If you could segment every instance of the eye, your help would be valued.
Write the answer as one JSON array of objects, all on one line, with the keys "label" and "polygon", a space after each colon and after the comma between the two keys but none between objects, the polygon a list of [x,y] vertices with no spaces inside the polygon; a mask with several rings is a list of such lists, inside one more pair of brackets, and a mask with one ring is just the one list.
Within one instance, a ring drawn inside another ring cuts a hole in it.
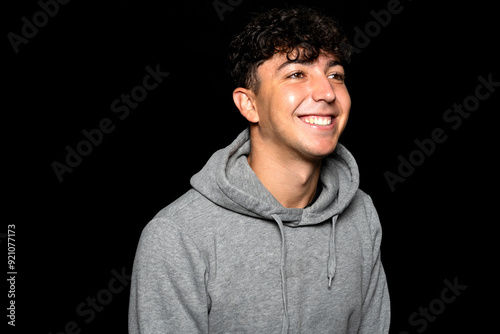
[{"label": "eye", "polygon": [[340,82],[344,82],[345,78],[345,75],[341,73],[333,73],[328,76],[328,77],[335,80],[335,81]]},{"label": "eye", "polygon": [[304,77],[304,73],[300,71],[299,72],[295,72],[289,75],[287,78],[295,79],[299,79]]}]

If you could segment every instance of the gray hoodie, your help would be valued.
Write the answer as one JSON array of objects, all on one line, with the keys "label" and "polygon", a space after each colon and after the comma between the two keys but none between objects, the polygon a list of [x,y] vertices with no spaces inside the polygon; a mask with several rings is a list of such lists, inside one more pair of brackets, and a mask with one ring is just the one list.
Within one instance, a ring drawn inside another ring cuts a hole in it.
[{"label": "gray hoodie", "polygon": [[370,197],[358,189],[359,175],[355,159],[340,143],[333,154],[323,160],[320,178],[321,190],[312,204],[303,209],[283,207],[261,183],[247,162],[250,145],[248,129],[241,133],[231,145],[215,153],[200,172],[191,178],[192,189],[158,213],[144,229],[139,242],[133,269],[130,301],[129,330],[131,334],[200,333],[312,333],[388,333],[390,316],[389,295],[380,256],[381,229],[377,214]]}]

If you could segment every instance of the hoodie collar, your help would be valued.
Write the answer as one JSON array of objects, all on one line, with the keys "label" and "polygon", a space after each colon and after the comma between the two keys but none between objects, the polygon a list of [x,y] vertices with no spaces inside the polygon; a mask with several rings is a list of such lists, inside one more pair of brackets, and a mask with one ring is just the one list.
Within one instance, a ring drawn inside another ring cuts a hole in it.
[{"label": "hoodie collar", "polygon": [[344,146],[339,143],[331,155],[323,159],[320,181],[323,187],[316,201],[306,208],[286,208],[281,205],[264,186],[248,164],[247,158],[250,151],[250,136],[248,127],[227,147],[214,153],[202,170],[191,178],[191,184],[197,191],[215,203],[229,210],[242,214],[267,219],[271,219],[273,215],[278,215],[285,225],[299,226],[319,224],[342,212],[345,207],[350,203],[359,186],[359,177],[358,168],[354,159]]}]

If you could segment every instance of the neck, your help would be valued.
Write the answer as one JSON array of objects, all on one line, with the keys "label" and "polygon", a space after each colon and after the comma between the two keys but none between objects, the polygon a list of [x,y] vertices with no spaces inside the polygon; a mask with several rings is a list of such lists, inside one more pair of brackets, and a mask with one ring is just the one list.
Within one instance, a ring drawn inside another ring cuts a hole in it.
[{"label": "neck", "polygon": [[282,205],[287,208],[304,208],[312,201],[315,195],[319,178],[321,166],[321,160],[311,161],[303,160],[296,157],[283,155],[283,152],[273,152],[272,147],[255,143],[251,138],[251,151],[248,157],[249,164],[261,182],[267,189],[278,201]]}]

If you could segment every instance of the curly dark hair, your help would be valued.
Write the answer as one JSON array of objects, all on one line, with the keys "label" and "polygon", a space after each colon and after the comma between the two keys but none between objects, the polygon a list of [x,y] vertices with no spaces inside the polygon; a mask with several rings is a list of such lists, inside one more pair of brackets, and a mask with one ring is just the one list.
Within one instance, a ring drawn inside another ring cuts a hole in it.
[{"label": "curly dark hair", "polygon": [[229,57],[231,64],[231,75],[237,87],[244,87],[258,93],[260,84],[256,69],[265,61],[269,59],[276,53],[285,52],[290,62],[300,59],[315,60],[321,52],[329,53],[335,55],[342,64],[349,60],[351,48],[346,36],[340,27],[337,21],[311,8],[298,7],[283,9],[272,9],[258,15],[234,38],[229,47]]}]

